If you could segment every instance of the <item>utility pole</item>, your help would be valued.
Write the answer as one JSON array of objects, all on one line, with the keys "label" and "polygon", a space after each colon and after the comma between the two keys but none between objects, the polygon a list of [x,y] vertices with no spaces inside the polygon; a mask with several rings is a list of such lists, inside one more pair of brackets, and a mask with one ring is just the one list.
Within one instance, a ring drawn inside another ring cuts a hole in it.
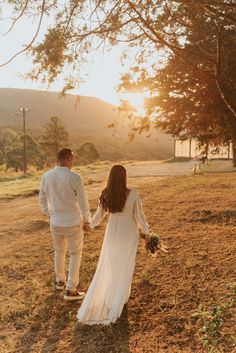
[{"label": "utility pole", "polygon": [[25,175],[27,171],[27,167],[26,152],[26,132],[25,121],[26,111],[28,111],[28,109],[23,107],[24,108],[20,108],[21,113],[22,111],[23,121],[23,171]]}]

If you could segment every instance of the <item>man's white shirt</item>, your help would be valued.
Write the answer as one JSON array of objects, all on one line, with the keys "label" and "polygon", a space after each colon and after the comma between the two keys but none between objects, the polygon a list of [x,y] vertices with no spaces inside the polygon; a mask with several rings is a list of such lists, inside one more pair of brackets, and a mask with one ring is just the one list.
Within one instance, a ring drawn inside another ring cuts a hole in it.
[{"label": "man's white shirt", "polygon": [[51,225],[68,227],[71,226],[79,225],[82,215],[85,222],[91,222],[91,215],[87,198],[83,182],[80,175],[72,171],[66,167],[58,166],[53,169],[43,174],[40,185],[39,200],[40,205],[44,213],[50,217],[50,223]]}]

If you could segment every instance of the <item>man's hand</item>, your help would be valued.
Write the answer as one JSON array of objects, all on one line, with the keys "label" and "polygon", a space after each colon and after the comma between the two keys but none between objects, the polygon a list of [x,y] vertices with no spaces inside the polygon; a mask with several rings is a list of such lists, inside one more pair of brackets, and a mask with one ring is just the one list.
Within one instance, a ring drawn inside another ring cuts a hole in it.
[{"label": "man's hand", "polygon": [[83,226],[83,230],[86,232],[88,232],[92,230],[92,229],[89,222],[84,222]]}]

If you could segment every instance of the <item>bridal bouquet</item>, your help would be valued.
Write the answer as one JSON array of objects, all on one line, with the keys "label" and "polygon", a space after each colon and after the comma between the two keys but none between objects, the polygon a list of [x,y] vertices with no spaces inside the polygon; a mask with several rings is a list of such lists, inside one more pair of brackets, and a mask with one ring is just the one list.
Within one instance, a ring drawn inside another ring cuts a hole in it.
[{"label": "bridal bouquet", "polygon": [[[145,245],[147,251],[149,251],[153,254],[154,254],[158,251],[156,250],[161,250],[165,252],[168,252],[166,247],[163,245],[159,235],[157,233],[153,232],[149,232],[149,238]],[[145,238],[145,235],[144,234],[140,235],[144,238]]]}]

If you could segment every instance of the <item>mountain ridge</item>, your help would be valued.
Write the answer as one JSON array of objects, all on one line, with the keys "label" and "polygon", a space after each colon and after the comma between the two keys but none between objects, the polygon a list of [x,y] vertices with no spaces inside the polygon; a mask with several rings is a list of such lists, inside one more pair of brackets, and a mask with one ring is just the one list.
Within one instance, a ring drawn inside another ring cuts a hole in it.
[{"label": "mountain ridge", "polygon": [[127,144],[128,134],[129,129],[128,125],[128,121],[124,121],[118,126],[115,136],[113,130],[108,128],[113,122],[119,120],[115,106],[96,97],[88,96],[79,96],[78,102],[78,96],[69,94],[64,97],[59,98],[60,93],[56,92],[14,88],[0,88],[0,127],[7,127],[18,130],[22,130],[22,121],[20,108],[24,107],[28,109],[26,116],[26,127],[28,132],[35,132],[39,133],[51,116],[57,116],[61,118],[70,135],[73,145],[77,146],[82,143],[89,140],[95,144],[99,151],[101,159],[108,159],[112,160],[121,159],[164,159],[172,157],[173,153],[173,139],[169,136],[157,130],[153,131],[152,136],[148,138],[144,135],[137,136],[132,143]]}]

